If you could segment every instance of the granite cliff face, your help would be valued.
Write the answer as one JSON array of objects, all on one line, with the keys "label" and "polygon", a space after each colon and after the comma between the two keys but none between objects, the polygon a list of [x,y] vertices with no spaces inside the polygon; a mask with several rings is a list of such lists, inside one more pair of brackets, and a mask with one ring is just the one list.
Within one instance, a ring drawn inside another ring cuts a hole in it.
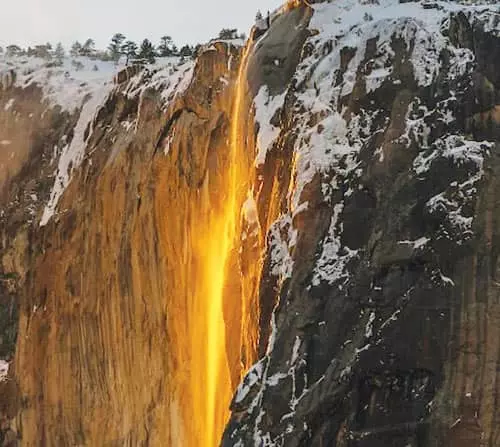
[{"label": "granite cliff face", "polygon": [[341,0],[333,2],[291,2],[254,28],[248,42],[212,41],[195,61],[165,60],[152,67],[129,67],[116,74],[105,66],[88,77],[28,61],[0,61],[0,336],[0,429],[3,445],[71,445],[384,446],[500,446],[500,408],[497,401],[500,334],[498,200],[500,169],[500,12],[495,5],[468,6],[454,2],[417,2]]}]

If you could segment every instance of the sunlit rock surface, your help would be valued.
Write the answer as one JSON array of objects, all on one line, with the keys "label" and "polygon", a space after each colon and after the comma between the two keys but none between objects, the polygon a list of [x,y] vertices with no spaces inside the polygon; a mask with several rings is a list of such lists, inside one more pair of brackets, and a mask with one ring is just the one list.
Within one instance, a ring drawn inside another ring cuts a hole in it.
[{"label": "sunlit rock surface", "polygon": [[219,445],[233,446],[499,446],[500,416],[496,397],[500,338],[498,199],[500,120],[500,15],[495,3],[340,0],[332,2],[290,2],[255,29],[245,47],[238,41],[215,41],[205,47],[196,61],[164,60],[146,68],[84,65],[84,70],[48,67],[42,61],[0,60],[0,429],[3,441],[31,445]]}]

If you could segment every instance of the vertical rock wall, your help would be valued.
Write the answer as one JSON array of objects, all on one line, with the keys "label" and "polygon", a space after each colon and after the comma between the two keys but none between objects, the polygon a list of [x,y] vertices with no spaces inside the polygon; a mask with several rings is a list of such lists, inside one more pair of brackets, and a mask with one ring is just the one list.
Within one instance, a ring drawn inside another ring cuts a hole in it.
[{"label": "vertical rock wall", "polygon": [[[278,111],[267,123],[268,129],[279,122],[279,133],[262,158],[263,190],[273,190],[275,166],[286,166],[279,179],[289,186],[282,198],[281,216],[270,228],[261,287],[262,313],[271,317],[262,321],[262,357],[244,379],[233,399],[231,417],[222,445],[449,446],[454,445],[497,446],[498,408],[496,400],[498,356],[495,229],[498,135],[498,69],[492,69],[499,46],[498,17],[492,8],[470,8],[458,13],[458,5],[394,4],[346,1],[314,5],[308,38]],[[268,91],[267,108],[282,93]],[[259,64],[256,77],[266,77],[266,65]],[[261,211],[270,205],[259,201]]]}]

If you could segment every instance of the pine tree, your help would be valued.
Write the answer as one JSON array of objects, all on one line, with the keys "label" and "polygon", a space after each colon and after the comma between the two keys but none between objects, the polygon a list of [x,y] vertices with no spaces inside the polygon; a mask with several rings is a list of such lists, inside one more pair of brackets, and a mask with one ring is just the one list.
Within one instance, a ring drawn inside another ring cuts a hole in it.
[{"label": "pine tree", "polygon": [[161,42],[159,46],[158,47],[158,55],[161,57],[165,57],[170,56],[172,55],[172,51],[171,46],[173,43],[172,38],[169,36],[164,36],[160,38]]},{"label": "pine tree", "polygon": [[90,38],[85,41],[85,42],[81,49],[80,53],[82,56],[86,56],[88,57],[92,56],[95,52],[95,41]]},{"label": "pine tree", "polygon": [[129,40],[123,44],[122,49],[123,54],[125,54],[126,58],[126,64],[128,65],[129,61],[134,59],[137,57],[137,53],[138,47],[136,43],[132,41]]},{"label": "pine tree", "polygon": [[[52,58],[52,56],[50,52],[51,48],[52,48],[50,44],[45,44],[47,45],[36,45],[33,51],[33,55],[40,58],[48,60]],[[30,51],[28,51],[29,55]]]},{"label": "pine tree", "polygon": [[193,57],[197,57],[199,54],[202,48],[202,46],[201,44],[197,44],[193,49],[193,53],[192,55]]},{"label": "pine tree", "polygon": [[147,39],[144,39],[142,43],[140,48],[139,57],[149,63],[154,63],[155,61],[155,51],[154,47],[151,42]]},{"label": "pine tree", "polygon": [[12,56],[17,56],[22,54],[22,49],[17,45],[8,45],[6,48],[6,52],[7,56],[11,57]]},{"label": "pine tree", "polygon": [[59,66],[62,66],[65,54],[65,51],[61,43],[59,42],[56,46],[55,50],[54,51],[54,56],[56,60],[56,64]]},{"label": "pine tree", "polygon": [[72,44],[70,51],[70,55],[73,57],[79,56],[81,53],[82,49],[82,45],[77,41]]},{"label": "pine tree", "polygon": [[238,38],[237,29],[231,29],[223,28],[219,33],[219,34],[218,38],[222,40],[230,40]]},{"label": "pine tree", "polygon": [[181,57],[191,57],[193,54],[193,50],[189,45],[185,45],[180,49],[179,53]]},{"label": "pine tree", "polygon": [[108,47],[109,50],[111,55],[112,60],[117,61],[118,61],[121,55],[124,54],[124,43],[125,39],[126,39],[124,35],[120,33],[117,33],[112,36],[110,45]]}]

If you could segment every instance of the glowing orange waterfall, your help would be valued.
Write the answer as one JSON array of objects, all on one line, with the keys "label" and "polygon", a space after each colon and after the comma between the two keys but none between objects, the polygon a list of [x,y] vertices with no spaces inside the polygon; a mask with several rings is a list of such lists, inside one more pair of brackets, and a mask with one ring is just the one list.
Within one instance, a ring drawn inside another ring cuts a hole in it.
[{"label": "glowing orange waterfall", "polygon": [[[245,47],[240,64],[237,82],[235,87],[234,102],[232,113],[229,164],[229,179],[222,212],[219,216],[214,216],[214,220],[207,249],[211,256],[206,260],[205,267],[206,279],[209,285],[207,298],[208,302],[206,349],[206,379],[207,383],[206,396],[207,403],[206,414],[206,446],[215,446],[219,444],[222,433],[229,416],[229,403],[233,391],[231,383],[226,348],[226,336],[224,314],[224,291],[229,257],[235,242],[236,230],[238,226],[243,195],[248,187],[248,179],[249,175],[244,156],[244,140],[241,136],[241,119],[243,115],[242,105],[246,94],[246,70],[251,44]],[[242,319],[244,319],[246,310],[242,302]]]},{"label": "glowing orange waterfall", "polygon": [[[245,146],[245,136],[249,105],[248,101],[246,72],[251,45],[250,41],[243,52],[234,88],[229,145],[215,154],[216,168],[208,169],[201,188],[195,192],[180,192],[176,200],[180,210],[187,210],[171,215],[166,224],[168,233],[179,235],[180,241],[173,240],[168,249],[179,261],[170,288],[168,330],[171,347],[168,386],[172,395],[169,411],[168,444],[177,447],[217,447],[229,417],[229,405],[234,389],[245,370],[255,359],[258,313],[255,307],[255,287],[252,280],[244,279],[239,270],[233,268],[237,261],[236,243],[239,239],[241,208],[250,187],[252,159]],[[172,186],[173,190],[186,191],[182,184]]]}]

